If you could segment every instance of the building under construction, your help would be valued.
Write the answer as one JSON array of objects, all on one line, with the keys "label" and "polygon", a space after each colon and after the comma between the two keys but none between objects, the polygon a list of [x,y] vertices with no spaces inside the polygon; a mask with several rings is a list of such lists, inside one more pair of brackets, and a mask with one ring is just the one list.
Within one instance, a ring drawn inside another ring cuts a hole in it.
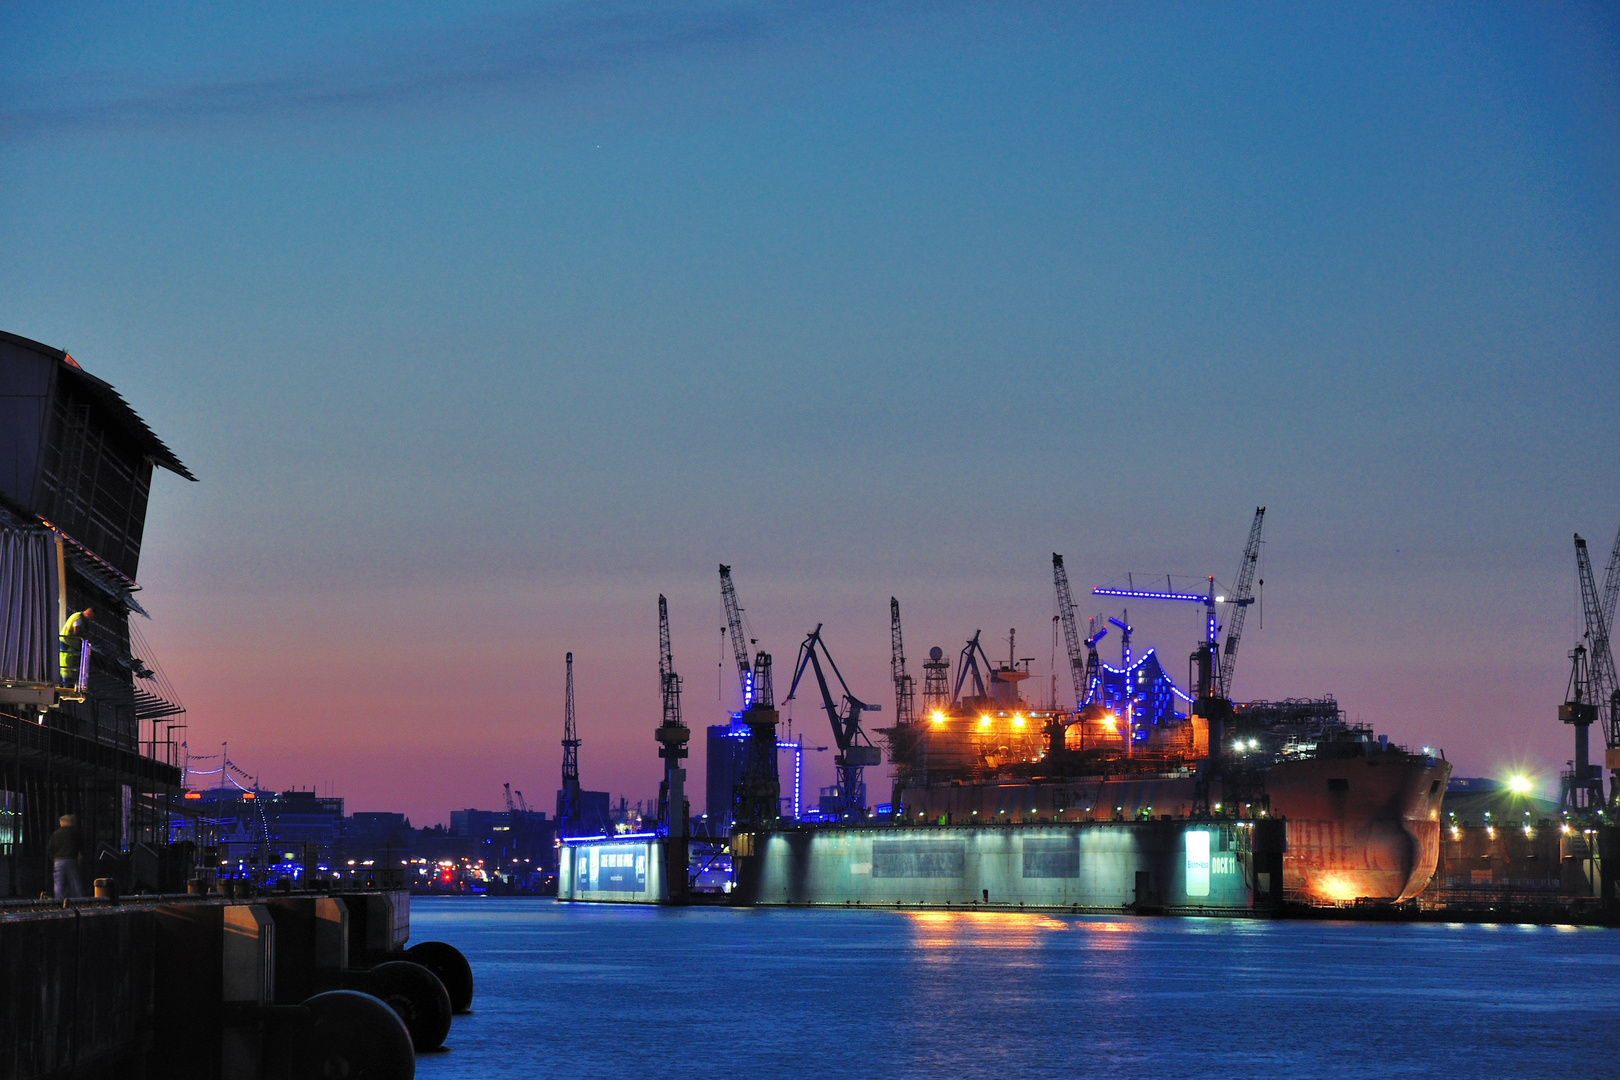
[{"label": "building under construction", "polygon": [[85,371],[67,352],[0,331],[0,896],[33,896],[51,887],[46,841],[64,813],[76,815],[93,875],[121,878],[127,887],[157,887],[164,873],[170,807],[183,779],[174,751],[185,711],[154,663],[135,621],[147,617],[136,597],[148,498],[155,470],[166,470],[188,480],[196,479],[111,385]]}]

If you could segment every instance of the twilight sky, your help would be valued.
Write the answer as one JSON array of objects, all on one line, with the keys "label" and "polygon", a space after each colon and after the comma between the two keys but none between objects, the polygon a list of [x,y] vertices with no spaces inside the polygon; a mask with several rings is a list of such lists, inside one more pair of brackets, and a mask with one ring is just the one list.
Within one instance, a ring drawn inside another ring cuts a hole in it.
[{"label": "twilight sky", "polygon": [[[58,346],[116,385],[201,479],[156,482],[141,575],[156,656],[188,704],[194,752],[230,751],[269,786],[332,786],[355,809],[400,809],[426,825],[463,806],[497,806],[506,780],[549,809],[557,783],[565,650],[576,652],[584,784],[644,800],[657,792],[656,594],[668,593],[689,725],[718,722],[737,694],[732,671],[718,695],[718,562],[732,563],[751,624],[783,670],[816,622],[857,692],[891,711],[886,604],[900,597],[913,672],[931,644],[953,653],[977,627],[997,657],[1012,626],[1044,698],[1052,650],[1050,552],[1064,552],[1078,592],[1126,574],[1232,578],[1253,507],[1268,506],[1263,629],[1251,615],[1235,687],[1240,698],[1336,694],[1349,713],[1406,744],[1442,746],[1462,775],[1555,771],[1572,752],[1556,716],[1579,623],[1570,534],[1587,535],[1601,565],[1620,519],[1620,23],[1611,7],[1571,5],[10,5],[0,9],[0,327]],[[1181,671],[1200,630],[1197,609],[1137,607],[1138,640]],[[826,719],[796,702],[794,728],[827,745]],[[816,754],[811,782],[831,783],[830,754]]]}]

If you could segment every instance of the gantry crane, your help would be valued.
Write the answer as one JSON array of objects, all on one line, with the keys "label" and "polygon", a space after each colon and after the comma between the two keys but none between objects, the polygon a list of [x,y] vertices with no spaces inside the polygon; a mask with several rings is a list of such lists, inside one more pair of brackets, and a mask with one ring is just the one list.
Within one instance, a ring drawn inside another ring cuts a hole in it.
[{"label": "gantry crane", "polygon": [[573,653],[568,651],[566,658],[565,728],[563,737],[562,784],[559,794],[558,816],[560,836],[572,835],[582,824],[582,810],[578,758],[579,740],[576,727]]},{"label": "gantry crane", "polygon": [[1266,508],[1257,506],[1232,591],[1225,597],[1227,637],[1221,652],[1218,676],[1216,682],[1216,696],[1230,700],[1235,661],[1242,634],[1247,608],[1255,602],[1252,589],[1259,556],[1263,522]]},{"label": "gantry crane", "polygon": [[[863,769],[881,763],[881,752],[870,743],[861,726],[861,713],[868,711],[879,711],[882,706],[865,703],[853,695],[821,637],[822,627],[819,623],[802,644],[791,689],[784,702],[793,700],[799,683],[807,668],[813,669],[839,753],[834,760],[837,772],[835,807],[839,820],[865,817]],[[842,708],[832,695],[822,664],[823,657],[836,677],[843,692]]]}]

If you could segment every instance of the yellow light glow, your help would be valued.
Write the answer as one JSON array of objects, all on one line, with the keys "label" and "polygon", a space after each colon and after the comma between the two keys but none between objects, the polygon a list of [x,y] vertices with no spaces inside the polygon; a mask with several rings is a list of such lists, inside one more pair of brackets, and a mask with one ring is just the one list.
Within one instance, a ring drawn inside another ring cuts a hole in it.
[{"label": "yellow light glow", "polygon": [[1509,787],[1512,792],[1516,794],[1528,794],[1532,789],[1532,784],[1529,778],[1521,775],[1522,776],[1514,776],[1509,779]]},{"label": "yellow light glow", "polygon": [[981,728],[986,728],[990,726],[991,722],[990,716],[986,715],[982,715],[979,719],[979,724]]},{"label": "yellow light glow", "polygon": [[936,711],[931,715],[932,722],[936,725],[943,725],[946,718],[944,714],[940,711]]},{"label": "yellow light glow", "polygon": [[1316,892],[1322,897],[1329,900],[1340,902],[1348,901],[1356,899],[1359,893],[1356,883],[1351,879],[1337,875],[1326,875],[1317,882]]},{"label": "yellow light glow", "polygon": [[1020,713],[1014,715],[1014,726],[1022,728],[1025,724],[1025,717]]}]

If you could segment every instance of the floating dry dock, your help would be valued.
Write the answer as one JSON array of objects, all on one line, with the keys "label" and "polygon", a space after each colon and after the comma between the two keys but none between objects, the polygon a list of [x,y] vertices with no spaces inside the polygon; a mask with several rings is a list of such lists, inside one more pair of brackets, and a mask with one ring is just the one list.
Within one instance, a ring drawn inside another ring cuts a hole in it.
[{"label": "floating dry dock", "polygon": [[[1085,911],[1168,911],[1244,915],[1280,903],[1285,826],[1280,820],[1230,821],[1184,819],[996,826],[892,826],[788,828],[741,832],[730,838],[735,881],[727,900],[740,905],[954,907],[973,904]],[[643,903],[681,902],[670,894],[666,839],[645,834],[637,836],[571,839],[563,843],[559,887],[560,900]]]}]

